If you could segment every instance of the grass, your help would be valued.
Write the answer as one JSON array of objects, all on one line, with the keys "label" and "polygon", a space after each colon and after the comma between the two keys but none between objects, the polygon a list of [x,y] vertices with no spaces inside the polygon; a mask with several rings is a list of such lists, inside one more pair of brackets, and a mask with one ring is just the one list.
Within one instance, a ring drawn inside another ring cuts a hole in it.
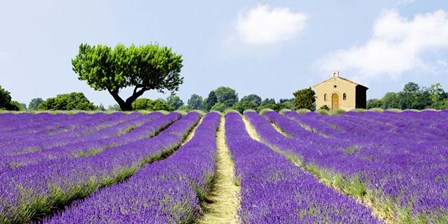
[{"label": "grass", "polygon": [[345,149],[344,152],[350,154],[355,152],[358,151],[362,150],[362,147],[360,146],[354,145],[356,146],[352,146]]},{"label": "grass", "polygon": [[225,121],[222,116],[217,135],[217,148],[218,152],[216,158],[216,166],[217,170],[213,180],[212,181],[212,188],[210,193],[206,196],[204,202],[200,205],[204,210],[203,215],[196,221],[199,223],[239,223],[238,214],[238,210],[240,202],[240,184],[239,180],[235,175],[234,164],[232,160],[230,152],[225,141]]}]

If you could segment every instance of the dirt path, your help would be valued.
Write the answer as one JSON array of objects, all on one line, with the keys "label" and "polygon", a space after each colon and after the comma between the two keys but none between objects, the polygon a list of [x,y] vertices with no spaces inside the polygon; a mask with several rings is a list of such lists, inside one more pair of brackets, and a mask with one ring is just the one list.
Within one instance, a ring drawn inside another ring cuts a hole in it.
[{"label": "dirt path", "polygon": [[251,138],[259,142],[262,142],[257,133],[255,129],[250,123],[248,119],[243,115],[243,119],[246,129],[248,132]]},{"label": "dirt path", "polygon": [[240,187],[236,184],[237,182],[235,177],[234,164],[225,141],[225,120],[222,116],[220,124],[217,134],[217,151],[218,149],[216,160],[217,171],[213,186],[211,193],[207,196],[206,201],[202,206],[204,210],[204,214],[197,223],[211,223],[215,224],[224,223],[240,223],[238,219],[238,209],[240,201]]}]

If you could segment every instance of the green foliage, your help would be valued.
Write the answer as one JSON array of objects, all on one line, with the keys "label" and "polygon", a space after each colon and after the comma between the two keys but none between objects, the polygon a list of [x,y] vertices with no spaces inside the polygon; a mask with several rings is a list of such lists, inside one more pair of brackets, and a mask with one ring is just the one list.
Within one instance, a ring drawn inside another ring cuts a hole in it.
[{"label": "green foliage", "polygon": [[242,102],[249,102],[253,103],[258,106],[260,106],[262,101],[261,97],[257,96],[259,95],[254,94],[250,94],[250,95],[245,96],[239,101]]},{"label": "green foliage", "polygon": [[11,109],[14,110],[18,111],[22,111],[26,110],[26,104],[20,103],[17,101],[11,101],[11,107],[15,109]]},{"label": "green foliage", "polygon": [[383,104],[383,100],[381,99],[369,99],[367,102],[367,109],[376,108],[381,108]]},{"label": "green foliage", "polygon": [[391,92],[386,93],[382,99],[369,99],[367,106],[368,108],[397,109],[405,110],[406,109],[415,109],[419,110],[428,109],[448,109],[448,97],[446,92],[442,88],[441,83],[434,84],[429,87],[420,87],[417,83],[409,82],[404,86],[403,90],[397,93]]},{"label": "green foliage", "polygon": [[71,92],[73,93],[64,94],[60,94],[53,98],[49,98],[47,99],[42,103],[38,105],[37,109],[40,110],[95,110],[96,108],[93,103],[92,103],[85,97],[83,93],[79,92]]},{"label": "green foliage", "polygon": [[345,149],[344,152],[348,153],[349,154],[353,153],[354,152],[362,150],[362,147],[357,145],[353,146],[352,146]]},{"label": "green foliage", "polygon": [[261,100],[260,106],[263,106],[271,104],[276,104],[275,99],[271,98],[265,98],[262,102]]},{"label": "green foliage", "polygon": [[21,110],[22,107],[19,102],[13,101],[10,95],[10,92],[4,89],[0,86],[0,110],[2,109],[7,110],[11,110],[16,111]]},{"label": "green foliage", "polygon": [[216,94],[214,91],[211,91],[206,99],[204,99],[204,103],[203,104],[204,108],[206,111],[210,111],[211,109],[218,101]]},{"label": "green foliage", "polygon": [[[78,55],[72,60],[73,70],[78,76],[79,80],[85,80],[89,86],[96,90],[107,90],[114,98],[120,106],[121,109],[127,111],[132,110],[132,103],[147,90],[156,90],[163,93],[165,89],[173,93],[178,90],[179,85],[183,83],[183,77],[179,77],[182,66],[182,60],[181,55],[176,55],[170,48],[157,45],[135,46],[126,47],[120,44],[113,49],[103,45],[91,46],[87,44],[80,44]],[[134,86],[133,94],[124,101],[118,94],[120,89]]]},{"label": "green foliage", "polygon": [[115,105],[109,105],[107,109],[109,111],[121,111],[121,109],[119,105],[117,104],[113,104]]},{"label": "green foliage", "polygon": [[185,105],[182,106],[176,110],[180,111],[183,111],[188,112],[192,110],[189,106]]},{"label": "green foliage", "polygon": [[175,110],[179,109],[180,107],[184,105],[183,101],[179,98],[181,97],[171,94],[168,98],[167,96],[167,101],[166,99],[167,104]]},{"label": "green foliage", "polygon": [[212,110],[216,111],[223,112],[227,109],[229,108],[223,103],[217,102],[219,103],[214,104],[212,108],[209,110],[213,111]]},{"label": "green foliage", "polygon": [[255,102],[249,101],[241,101],[237,103],[231,108],[233,108],[241,113],[242,113],[246,110],[250,109],[257,110],[258,106]]},{"label": "green foliage", "polygon": [[173,111],[174,109],[163,100],[161,99],[153,100],[145,98],[140,98],[138,99],[132,103],[132,108],[133,106],[134,110],[139,110],[158,111],[162,111],[160,110],[169,111]]},{"label": "green foliage", "polygon": [[380,107],[384,109],[397,108],[397,109],[400,108],[400,101],[399,96],[397,93],[391,92],[387,92],[389,93],[386,93],[382,100],[383,104],[383,105]]},{"label": "green foliage", "polygon": [[290,104],[286,102],[286,103],[273,104],[263,105],[265,106],[260,106],[258,107],[258,111],[260,111],[264,109],[270,109],[278,112],[282,110],[283,109],[290,109],[291,105]]},{"label": "green foliage", "polygon": [[298,109],[306,109],[313,110],[313,104],[315,101],[315,94],[314,89],[313,91],[311,87],[308,88],[299,90],[293,93],[294,97],[295,97],[294,100],[295,107]]},{"label": "green foliage", "polygon": [[217,102],[224,104],[227,108],[231,107],[238,102],[238,95],[235,90],[229,87],[224,87],[222,86],[213,91],[215,92],[217,98]]},{"label": "green foliage", "polygon": [[246,110],[250,109],[255,110],[260,106],[261,102],[261,97],[255,94],[251,94],[247,96],[244,96],[238,103],[234,104],[233,108],[241,113],[242,113]]},{"label": "green foliage", "polygon": [[187,102],[187,104],[190,109],[196,110],[200,109],[199,110],[204,108],[203,105],[203,98],[200,96],[196,94],[192,94],[190,98]]},{"label": "green foliage", "polygon": [[36,110],[39,105],[45,101],[41,98],[33,98],[30,102],[28,107],[30,111],[31,110]]}]

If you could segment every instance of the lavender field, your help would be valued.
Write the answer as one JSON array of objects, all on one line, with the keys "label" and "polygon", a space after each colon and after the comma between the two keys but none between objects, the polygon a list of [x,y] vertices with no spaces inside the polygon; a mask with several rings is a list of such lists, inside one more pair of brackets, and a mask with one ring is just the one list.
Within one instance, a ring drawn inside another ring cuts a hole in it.
[{"label": "lavender field", "polygon": [[[348,112],[332,116],[311,112],[301,114],[294,111],[257,113],[247,110],[243,115],[236,112],[203,114],[198,112],[178,113],[92,113],[59,114],[39,113],[0,113],[0,223],[235,223],[448,223],[448,111],[360,112]],[[230,185],[234,191],[225,191]]]}]

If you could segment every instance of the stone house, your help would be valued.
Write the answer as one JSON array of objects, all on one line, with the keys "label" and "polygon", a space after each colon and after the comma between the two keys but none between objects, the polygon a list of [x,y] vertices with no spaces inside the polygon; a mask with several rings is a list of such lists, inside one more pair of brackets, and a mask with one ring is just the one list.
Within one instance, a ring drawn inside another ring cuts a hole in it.
[{"label": "stone house", "polygon": [[348,111],[353,109],[360,108],[366,109],[367,104],[366,97],[366,92],[368,88],[364,86],[339,76],[339,71],[332,72],[332,77],[314,86],[315,90],[316,102],[316,109],[320,109],[322,106],[327,105],[331,110],[338,109],[342,109]]}]

